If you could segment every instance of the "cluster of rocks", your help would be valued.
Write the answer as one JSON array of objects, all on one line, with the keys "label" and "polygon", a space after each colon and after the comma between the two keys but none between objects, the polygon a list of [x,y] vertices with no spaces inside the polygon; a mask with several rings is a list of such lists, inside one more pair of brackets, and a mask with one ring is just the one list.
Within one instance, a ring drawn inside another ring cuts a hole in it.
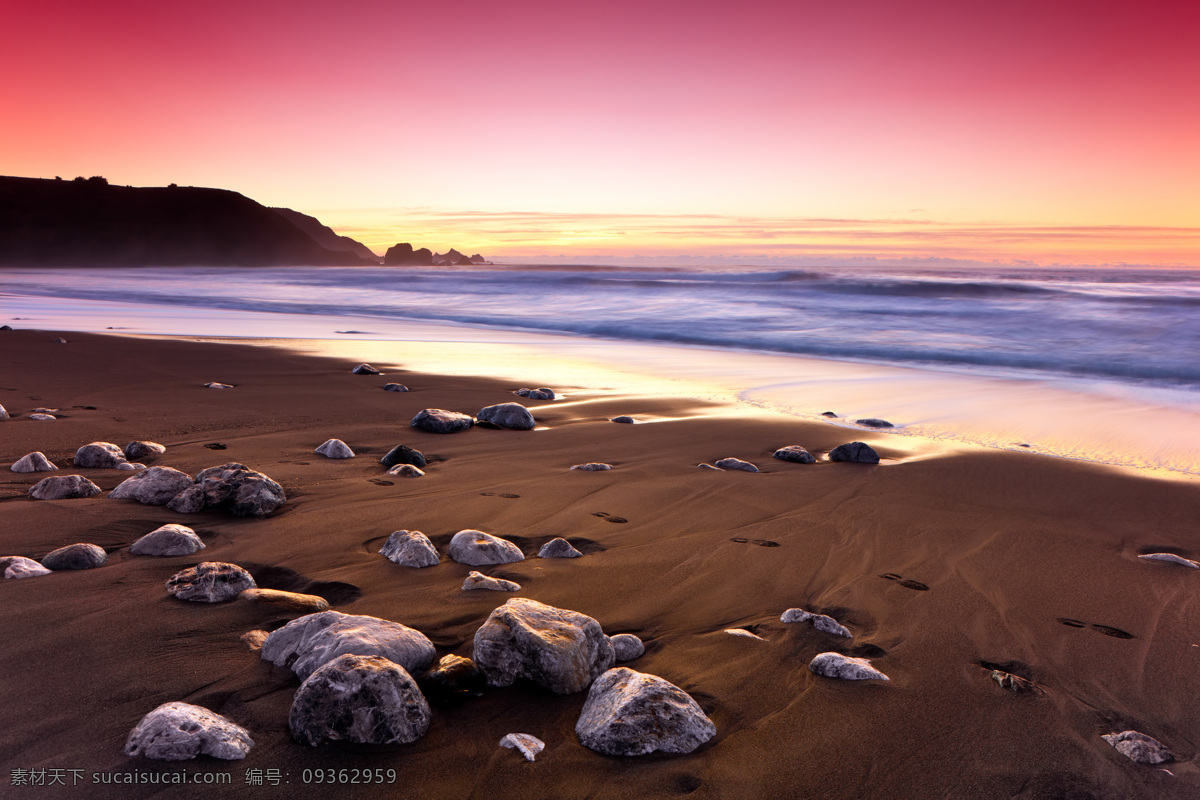
[{"label": "cluster of rocks", "polygon": [[536,400],[554,400],[558,398],[553,389],[543,387],[535,389],[521,388],[514,391],[516,395]]},{"label": "cluster of rocks", "polygon": [[[870,446],[862,442],[849,442],[833,448],[828,454],[828,460],[835,462],[848,462],[877,464],[880,460],[878,453]],[[772,454],[774,458],[792,463],[809,464],[816,463],[817,458],[805,448],[799,445],[789,445],[778,449]]]},{"label": "cluster of rocks", "polygon": [[430,433],[444,434],[461,432],[476,426],[495,429],[532,430],[537,424],[528,409],[518,403],[512,402],[488,406],[479,410],[474,417],[463,413],[434,408],[424,409],[416,414],[411,422],[411,427]]},{"label": "cluster of rocks", "polygon": [[[466,529],[456,533],[451,539],[448,549],[448,556],[456,562],[470,566],[487,566],[514,563],[525,559],[524,553],[517,545],[505,539],[479,530]],[[399,530],[392,533],[378,552],[398,565],[416,568],[435,566],[440,563],[440,557],[431,540],[421,531]],[[566,540],[560,537],[547,542],[539,549],[538,558],[576,558],[584,555]],[[464,584],[464,588],[493,588],[489,587],[468,587]]]},{"label": "cluster of rocks", "polygon": [[200,471],[195,477],[169,467],[152,467],[124,481],[110,492],[109,498],[134,500],[147,505],[163,506],[180,513],[196,513],[206,509],[223,508],[238,516],[266,516],[287,502],[285,492],[279,484],[264,474],[253,470],[243,464],[230,462]]}]

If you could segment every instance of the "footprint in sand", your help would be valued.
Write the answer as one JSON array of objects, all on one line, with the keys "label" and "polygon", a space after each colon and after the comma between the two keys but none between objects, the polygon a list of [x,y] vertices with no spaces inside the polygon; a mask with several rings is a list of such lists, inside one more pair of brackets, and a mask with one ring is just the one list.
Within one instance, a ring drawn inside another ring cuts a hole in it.
[{"label": "footprint in sand", "polygon": [[737,543],[750,543],[764,547],[777,547],[782,546],[777,542],[770,540],[754,539],[750,539],[742,537],[731,537],[730,541]]},{"label": "footprint in sand", "polygon": [[604,519],[606,521],[620,524],[629,522],[625,517],[611,515],[606,512],[595,512],[591,515]]},{"label": "footprint in sand", "polygon": [[508,499],[513,499],[521,497],[519,494],[509,493],[503,493],[498,496]]},{"label": "footprint in sand", "polygon": [[928,591],[929,587],[925,584],[911,579],[905,579],[900,575],[893,573],[885,573],[878,576],[885,579],[898,582],[898,584],[907,588],[917,591]]},{"label": "footprint in sand", "polygon": [[1131,639],[1136,638],[1135,635],[1121,629],[1101,624],[1093,623],[1089,624],[1079,620],[1071,618],[1056,618],[1056,621],[1068,627],[1081,628],[1089,627],[1107,636],[1123,639]]},{"label": "footprint in sand", "polygon": [[391,481],[380,479],[368,479],[368,482],[381,486],[392,486],[396,484]]},{"label": "footprint in sand", "polygon": [[220,443],[208,443],[204,445],[204,447],[211,450],[223,450],[227,449],[227,445]]}]

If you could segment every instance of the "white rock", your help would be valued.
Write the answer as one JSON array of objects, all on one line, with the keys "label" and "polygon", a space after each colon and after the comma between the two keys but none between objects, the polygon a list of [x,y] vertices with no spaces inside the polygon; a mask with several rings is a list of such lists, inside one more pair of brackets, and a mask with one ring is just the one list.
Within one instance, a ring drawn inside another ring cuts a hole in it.
[{"label": "white rock", "polygon": [[158,443],[147,441],[134,441],[127,444],[123,451],[126,459],[135,460],[143,458],[148,456],[152,457],[164,453],[166,449],[165,446]]},{"label": "white rock", "polygon": [[466,529],[455,534],[449,545],[449,555],[454,561],[471,566],[479,566],[510,563],[524,560],[524,555],[516,545],[506,540],[478,530]]},{"label": "white rock", "polygon": [[76,467],[112,469],[127,461],[122,449],[111,443],[105,442],[93,442],[79,448],[76,452],[73,462]]},{"label": "white rock", "polygon": [[486,590],[515,592],[521,590],[521,586],[514,582],[487,576],[477,571],[471,571],[462,586],[462,590]]},{"label": "white rock", "polygon": [[849,657],[833,652],[826,652],[818,655],[811,661],[809,668],[813,673],[827,677],[848,680],[859,680],[876,679],[886,681],[890,679],[884,674],[871,666],[867,659]]},{"label": "white rock", "polygon": [[355,455],[351,448],[339,439],[329,439],[317,448],[316,447],[315,452],[332,459],[343,459],[354,458]]},{"label": "white rock", "polygon": [[146,470],[146,465],[135,462],[124,462],[117,465],[116,469],[120,470],[129,471]]},{"label": "white rock", "polygon": [[204,387],[212,389],[230,389],[235,388],[233,385],[217,382],[205,382]]},{"label": "white rock", "polygon": [[94,483],[80,475],[48,476],[32,486],[28,492],[34,499],[45,500],[68,499],[89,497],[100,493],[100,488]]},{"label": "white rock", "polygon": [[1130,729],[1119,733],[1102,735],[1103,739],[1128,758],[1138,763],[1153,765],[1173,760],[1174,756],[1167,747],[1157,740],[1145,734]]},{"label": "white rock", "polygon": [[382,657],[402,666],[410,673],[421,674],[434,662],[435,652],[432,642],[420,632],[399,623],[363,615],[349,615],[330,610],[301,617],[272,632],[262,646],[262,658],[282,667],[290,667],[300,678],[306,678],[322,665],[344,654]]},{"label": "white rock", "polygon": [[657,751],[668,753],[689,753],[715,736],[716,727],[691,696],[678,687],[659,677],[638,672],[625,667],[618,667],[601,674],[592,685],[576,726],[576,731],[582,745],[606,755],[635,756]]},{"label": "white rock", "polygon": [[170,557],[171,556],[188,555],[206,547],[194,530],[186,526],[175,524],[166,524],[139,538],[130,547],[130,554]]},{"label": "white rock", "polygon": [[519,733],[511,733],[504,736],[499,743],[501,747],[519,750],[529,762],[535,761],[536,757],[545,747],[545,742],[529,734]]},{"label": "white rock", "polygon": [[741,637],[750,638],[762,641],[766,640],[762,637],[748,630],[741,628],[733,628],[731,629],[725,629],[723,632],[727,634]]},{"label": "white rock", "polygon": [[588,463],[574,465],[570,467],[571,470],[590,471],[605,471],[613,469],[612,464],[597,462],[590,462]]},{"label": "white rock", "polygon": [[55,471],[60,469],[50,461],[41,451],[35,451],[24,456],[16,461],[10,468],[11,471],[19,473],[28,473],[40,471]]},{"label": "white rock", "polygon": [[50,414],[40,413],[33,413],[29,415],[28,419],[38,421],[52,421],[58,418]]},{"label": "white rock", "polygon": [[124,751],[127,756],[143,756],[150,759],[172,761],[186,760],[202,755],[229,760],[243,759],[254,744],[247,730],[224,717],[202,707],[181,702],[169,702],[159,706],[142,718],[129,735]]},{"label": "white rock", "polygon": [[725,471],[722,469],[707,462],[703,462],[696,465],[699,468],[717,471]]},{"label": "white rock", "polygon": [[440,562],[439,556],[430,539],[420,531],[399,530],[392,533],[386,542],[380,550],[380,554],[399,565],[416,568],[435,566]]},{"label": "white rock", "polygon": [[1137,556],[1141,559],[1153,560],[1171,563],[1193,569],[1200,569],[1200,563],[1174,554],[1166,553],[1153,553]]},{"label": "white rock", "polygon": [[538,557],[543,558],[577,558],[582,556],[583,554],[563,538],[559,537],[546,542],[540,549],[538,553]]},{"label": "white rock", "polygon": [[178,599],[196,602],[216,603],[232,599],[245,589],[256,588],[256,584],[252,576],[245,570],[234,564],[223,562],[201,562],[194,567],[182,570],[171,577],[165,584],[167,591]]},{"label": "white rock", "polygon": [[784,623],[793,623],[808,622],[816,629],[831,634],[847,638],[853,638],[850,631],[829,616],[811,613],[798,608],[792,608],[785,611],[781,616],[780,620]]},{"label": "white rock", "polygon": [[113,489],[109,494],[109,499],[127,499],[154,506],[164,506],[171,502],[178,494],[194,485],[194,481],[190,475],[170,467],[158,466],[144,470],[125,480]]},{"label": "white rock", "polygon": [[3,579],[19,579],[50,574],[51,570],[32,559],[19,556],[11,556],[7,557],[0,557],[0,568],[3,572]]},{"label": "white rock", "polygon": [[723,470],[738,470],[756,473],[761,471],[753,464],[737,458],[729,457],[714,462],[716,467]]},{"label": "white rock", "polygon": [[387,474],[395,476],[406,477],[423,477],[426,473],[419,468],[411,464],[397,464],[388,470]]},{"label": "white rock", "polygon": [[644,654],[645,650],[644,644],[640,638],[632,634],[618,634],[610,637],[610,643],[612,644],[617,662],[624,662],[635,659]]},{"label": "white rock", "polygon": [[9,414],[2,404],[0,406],[0,420],[6,420],[10,418]]}]

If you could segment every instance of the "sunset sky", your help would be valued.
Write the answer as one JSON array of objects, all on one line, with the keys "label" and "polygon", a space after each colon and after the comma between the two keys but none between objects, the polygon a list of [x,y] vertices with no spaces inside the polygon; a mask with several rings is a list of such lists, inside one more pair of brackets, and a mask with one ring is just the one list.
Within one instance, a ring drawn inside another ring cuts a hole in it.
[{"label": "sunset sky", "polygon": [[1200,265],[1200,2],[881,0],[478,2],[211,0],[205,3],[41,1],[7,6],[0,29],[0,174],[42,177],[103,175],[116,184],[215,186],[309,213],[380,251],[397,241],[484,253],[499,260],[648,255],[767,259],[950,258],[1011,261]]}]

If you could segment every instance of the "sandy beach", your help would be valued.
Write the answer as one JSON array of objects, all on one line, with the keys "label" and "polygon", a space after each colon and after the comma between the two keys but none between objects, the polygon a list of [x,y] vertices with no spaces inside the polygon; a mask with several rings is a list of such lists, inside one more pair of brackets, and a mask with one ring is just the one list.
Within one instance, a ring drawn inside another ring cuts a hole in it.
[{"label": "sandy beach", "polygon": [[[270,347],[29,330],[0,331],[0,402],[13,417],[0,423],[2,555],[34,558],[76,541],[97,544],[109,554],[104,567],[1,582],[4,692],[0,760],[4,797],[165,797],[644,798],[1200,798],[1194,699],[1200,691],[1200,571],[1137,558],[1156,551],[1200,559],[1196,530],[1200,485],[1030,453],[975,450],[914,458],[912,440],[697,401],[558,384],[568,401],[521,400],[512,390],[547,385],[532,361],[521,382],[408,371],[404,362],[374,364],[384,375],[351,375],[355,357],[321,358]],[[717,727],[716,736],[691,754],[612,758],[585,748],[574,733],[584,694],[557,695],[523,681],[452,704],[434,704],[430,732],[410,746],[300,745],[288,733],[288,714],[299,679],[263,660],[240,639],[249,630],[276,628],[301,614],[247,602],[187,603],[167,595],[164,581],[200,560],[238,563],[264,587],[323,595],[335,610],[398,621],[428,635],[440,655],[472,656],[472,637],[491,611],[514,595],[590,615],[610,634],[636,633],[647,652],[624,666],[668,679],[694,697]],[[71,467],[74,451],[89,442],[159,441],[167,451],[144,462],[194,473],[232,460],[267,474],[286,489],[287,504],[266,518],[238,518],[219,510],[187,515],[106,496],[131,472]],[[247,728],[256,743],[244,761],[162,762],[122,755],[127,735],[143,715],[168,700],[199,704]],[[521,592],[461,591],[469,568],[444,556],[451,535],[465,528],[485,531],[517,543],[527,560],[479,570],[521,584]],[[539,426],[533,431],[473,429],[449,436],[419,432],[408,422],[425,407],[465,412],[512,400],[529,406]],[[130,543],[166,522],[193,526],[207,547],[195,555],[159,558],[130,555]],[[440,565],[420,570],[397,566],[377,553],[390,533],[423,530],[443,555]],[[890,681],[838,681],[808,671],[813,656],[830,650],[869,659]],[[1176,756],[1160,766],[1136,765],[1100,738],[1129,728],[1155,737]],[[48,474],[83,474],[105,491],[88,499],[33,500],[27,489]],[[229,774],[223,786],[112,785],[112,776],[184,772]],[[421,478],[389,477],[378,459],[398,443],[423,451],[431,462]],[[831,615],[853,633],[852,641],[779,620],[789,607]],[[314,770],[395,770],[394,784],[317,783]],[[822,457],[837,445],[857,439],[879,451],[881,464],[831,463]],[[532,764],[497,742],[514,731],[538,736],[547,747]],[[565,537],[585,554],[578,559],[537,559],[538,547],[555,537]],[[7,466],[41,450],[61,472],[17,474]],[[697,469],[697,464],[732,456],[753,462],[762,473]],[[1034,681],[1041,691],[1013,693],[991,679],[994,668]],[[358,457],[332,461],[312,451],[330,437],[346,441]],[[771,458],[784,445],[803,445],[820,459],[806,466]],[[18,786],[17,771],[61,776],[65,787]],[[54,422],[29,419],[38,406],[60,409]],[[612,463],[611,472],[571,471],[572,464]],[[382,392],[389,381],[405,383],[410,392]],[[210,380],[234,385],[229,391],[203,388]],[[728,635],[729,628],[744,628],[762,638]],[[639,424],[613,424],[615,415],[632,415]]]}]

